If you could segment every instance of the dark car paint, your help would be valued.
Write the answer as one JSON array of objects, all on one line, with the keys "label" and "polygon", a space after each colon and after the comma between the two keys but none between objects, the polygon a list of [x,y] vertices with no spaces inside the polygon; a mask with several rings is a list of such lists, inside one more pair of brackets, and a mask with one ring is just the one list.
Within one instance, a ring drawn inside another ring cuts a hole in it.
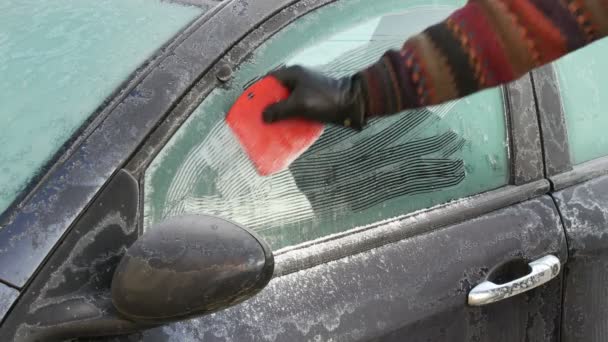
[{"label": "dark car paint", "polygon": [[405,335],[411,341],[559,341],[561,313],[561,283],[559,279],[519,296],[485,307],[470,307],[465,305],[467,293],[472,286],[495,274],[499,268],[489,269],[487,265],[500,265],[513,260],[534,260],[551,252],[566,262],[566,245],[558,213],[551,198],[544,196],[478,218],[423,234],[299,272],[276,278],[257,296],[247,302],[212,315],[127,336],[91,340],[96,341],[322,341],[401,341]]},{"label": "dark car paint", "polygon": [[[549,189],[549,184],[545,180],[541,180],[516,187],[510,186],[487,192],[482,195],[446,205],[436,209],[425,212],[424,215],[416,215],[399,220],[388,226],[378,224],[386,228],[381,232],[375,231],[376,226],[371,226],[334,235],[321,241],[317,240],[306,243],[290,248],[275,252],[276,265],[275,276],[281,276],[353,255],[365,251],[409,238],[467,220],[476,218],[500,209],[546,194]],[[315,246],[314,253],[310,253],[310,246]]]},{"label": "dark car paint", "polygon": [[562,330],[562,341],[572,342],[576,341],[595,342],[605,341],[608,334],[608,278],[606,270],[608,270],[608,183],[608,157],[603,157],[578,165],[572,165],[567,129],[556,71],[551,65],[533,71],[532,76],[538,102],[547,177],[552,185],[553,197],[561,215],[567,238],[569,250],[569,261],[564,268],[564,284]]},{"label": "dark car paint", "polygon": [[112,282],[112,304],[124,317],[139,322],[162,323],[179,321],[208,314],[245,301],[257,293],[266,286],[273,276],[274,262],[272,251],[266,242],[252,230],[223,218],[213,216],[192,214],[173,217],[151,227],[129,248],[116,268]]},{"label": "dark car paint", "polygon": [[538,113],[543,143],[543,151],[545,158],[545,170],[547,177],[564,172],[570,171],[572,167],[570,156],[570,151],[564,112],[560,97],[560,91],[554,67],[550,64],[533,71],[531,75],[533,82],[534,92],[537,99]]},{"label": "dark car paint", "polygon": [[[136,324],[120,317],[114,305],[110,290],[116,270],[128,247],[134,245],[138,235],[137,225],[139,193],[139,183],[127,172],[121,169],[92,204],[93,210],[89,210],[78,220],[73,229],[28,288],[0,330],[0,341],[49,341],[80,336],[111,335],[136,331],[154,326],[153,322]],[[248,287],[237,292],[242,297],[226,299],[239,301],[247,298],[263,288],[272,275],[272,256],[268,247],[260,244],[255,232],[250,239],[234,239],[241,253],[250,257],[252,253],[261,253],[262,265],[251,265],[262,268],[264,276],[245,279],[236,279],[243,276],[242,272],[235,272],[233,277],[240,285],[243,281],[254,280],[255,284],[243,283]],[[232,296],[236,293],[225,288],[210,287],[203,298],[216,298],[215,294],[226,292],[226,296]],[[227,244],[218,244],[218,239],[207,241],[218,248],[225,248]],[[209,251],[213,250],[204,244],[195,250]],[[232,234],[252,234],[240,228]],[[216,219],[215,225],[227,225],[224,220]],[[183,256],[181,247],[175,256]],[[151,304],[155,298],[150,298],[146,303]],[[208,236],[214,232],[211,227]],[[194,240],[182,240],[189,243]]]},{"label": "dark car paint", "polygon": [[509,138],[512,162],[511,175],[513,185],[520,185],[544,178],[544,165],[542,155],[541,140],[537,113],[533,91],[533,87],[530,75],[526,75],[517,81],[506,86],[506,99],[507,107],[509,132],[510,132]]},{"label": "dark car paint", "polygon": [[259,295],[244,303],[213,315],[144,332],[141,339],[145,341],[305,341],[403,341],[406,336],[408,341],[558,341],[561,310],[561,282],[557,280],[523,295],[484,307],[465,306],[468,290],[497,271],[488,268],[518,259],[533,260],[548,254],[555,254],[565,263],[567,257],[565,239],[558,214],[550,197],[544,196],[478,218],[427,233],[274,279]]},{"label": "dark car paint", "polygon": [[573,166],[572,170],[566,172],[551,176],[550,179],[553,191],[558,191],[587,181],[599,177],[603,176],[608,174],[608,156],[604,156],[579,165]]},{"label": "dark car paint", "polygon": [[0,341],[22,341],[35,340],[46,341],[78,335],[84,336],[109,325],[115,333],[134,331],[138,327],[129,321],[116,319],[117,313],[112,304],[110,296],[110,287],[114,271],[126,250],[137,238],[138,234],[136,226],[138,211],[138,183],[127,172],[121,171],[112,179],[92,205],[78,221],[57,250],[28,287],[0,329]]},{"label": "dark car paint", "polygon": [[567,342],[582,341],[595,342],[606,341],[608,334],[608,186],[608,176],[603,176],[575,186],[557,192],[554,196],[562,216],[569,243],[569,261],[565,268],[563,332],[562,341]]}]

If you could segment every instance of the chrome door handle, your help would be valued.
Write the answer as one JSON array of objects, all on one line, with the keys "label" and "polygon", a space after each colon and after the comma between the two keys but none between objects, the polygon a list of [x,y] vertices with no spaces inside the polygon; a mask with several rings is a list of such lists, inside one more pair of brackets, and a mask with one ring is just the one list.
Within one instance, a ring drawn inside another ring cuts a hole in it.
[{"label": "chrome door handle", "polygon": [[554,278],[559,274],[561,265],[559,259],[552,255],[548,255],[530,263],[531,272],[527,275],[523,277],[507,283],[499,285],[489,281],[486,281],[478,285],[470,291],[468,298],[468,304],[474,306],[480,306],[492,303],[523,293],[539,286],[549,281]]}]

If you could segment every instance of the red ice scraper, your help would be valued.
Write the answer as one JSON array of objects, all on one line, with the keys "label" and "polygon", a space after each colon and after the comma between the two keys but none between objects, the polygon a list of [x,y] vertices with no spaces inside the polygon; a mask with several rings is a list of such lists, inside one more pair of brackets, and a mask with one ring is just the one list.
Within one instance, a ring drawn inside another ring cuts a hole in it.
[{"label": "red ice scraper", "polygon": [[229,126],[233,131],[258,172],[264,176],[276,173],[285,169],[314,143],[322,133],[324,128],[323,124],[300,119],[290,119],[268,124],[263,121],[262,114],[267,106],[288,98],[290,92],[277,79],[271,76],[267,76],[249,87],[237,100],[229,111],[226,119]]}]

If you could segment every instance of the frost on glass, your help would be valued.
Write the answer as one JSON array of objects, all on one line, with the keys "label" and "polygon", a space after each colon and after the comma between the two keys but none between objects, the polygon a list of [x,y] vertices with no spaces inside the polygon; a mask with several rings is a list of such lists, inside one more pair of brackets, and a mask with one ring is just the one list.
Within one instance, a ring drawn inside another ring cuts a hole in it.
[{"label": "frost on glass", "polygon": [[216,89],[208,96],[155,159],[145,176],[145,221],[146,227],[171,216],[187,213],[213,214],[231,219],[257,231],[276,249],[404,214],[451,200],[502,186],[507,182],[508,173],[504,113],[500,91],[490,91],[441,106],[414,111],[374,121],[361,134],[330,126],[315,144],[285,171],[270,177],[259,177],[224,121],[225,113],[249,82],[280,64],[304,64],[335,76],[348,75],[373,62],[388,48],[400,46],[406,37],[447,16],[453,9],[454,1],[444,1],[422,6],[423,1],[351,1],[322,8],[291,25],[260,47],[248,62],[239,67],[230,86]]},{"label": "frost on glass", "polygon": [[574,163],[579,164],[600,157],[608,155],[608,135],[605,130],[608,126],[608,116],[606,112],[608,107],[608,101],[606,81],[608,77],[608,41],[603,40],[596,43],[561,59],[555,63],[565,112],[565,116],[568,132],[571,157]]},{"label": "frost on glass", "polygon": [[183,6],[157,0],[97,0],[93,1],[65,0],[41,1],[28,0],[12,1],[0,1],[0,213],[9,205],[44,164],[87,119],[96,108],[140,65],[190,21],[200,13],[200,8]]}]

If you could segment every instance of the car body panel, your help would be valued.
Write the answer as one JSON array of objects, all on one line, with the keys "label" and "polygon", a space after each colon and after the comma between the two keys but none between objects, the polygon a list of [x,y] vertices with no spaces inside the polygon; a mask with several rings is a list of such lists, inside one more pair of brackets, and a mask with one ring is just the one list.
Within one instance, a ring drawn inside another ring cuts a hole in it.
[{"label": "car body panel", "polygon": [[92,205],[93,210],[88,210],[78,221],[71,232],[48,261],[46,265],[32,282],[4,323],[0,332],[0,341],[30,341],[34,339],[45,341],[63,337],[73,337],[76,330],[83,335],[96,329],[103,329],[104,325],[112,324],[115,332],[134,330],[133,324],[116,318],[116,312],[110,300],[110,287],[114,271],[126,250],[137,238],[137,211],[139,198],[137,181],[126,172],[121,170],[112,179]]},{"label": "car body panel", "polygon": [[[562,227],[551,199],[547,196],[518,205],[514,203],[546,193],[549,186],[528,183],[544,177],[544,166],[540,146],[540,135],[530,77],[524,77],[507,89],[507,111],[511,145],[512,184],[527,184],[531,186],[513,187],[513,192],[521,192],[518,199],[505,195],[509,189],[498,189],[496,202],[489,201],[484,195],[458,203],[452,217],[440,208],[393,225],[392,233],[353,232],[343,241],[340,236],[303,245],[276,256],[276,277],[261,294],[238,306],[198,319],[155,329],[116,340],[172,341],[193,340],[227,341],[262,340],[277,341],[290,340],[400,340],[406,335],[421,340],[466,340],[470,337],[491,340],[558,340],[561,311],[561,280],[556,280],[519,298],[513,298],[486,308],[466,307],[466,295],[473,286],[484,280],[495,267],[514,258],[534,258],[555,252],[564,263],[567,258],[565,239]],[[261,42],[296,18],[330,1],[300,1],[280,12],[252,32],[224,56],[213,69],[194,86],[192,91],[168,118],[170,122],[162,125],[150,147],[159,150],[177,128],[215,86],[222,86],[216,80],[229,78],[231,73]],[[448,270],[441,265],[451,257],[442,257],[443,243],[458,244],[463,239],[481,247],[468,250]],[[482,227],[498,234],[511,232],[514,245],[507,243],[492,256],[494,250],[482,247],[484,239],[503,242],[505,236],[489,239]],[[127,167],[134,172],[141,172],[153,158],[155,152],[146,152],[141,158],[137,157]],[[538,235],[534,242],[524,243],[518,239],[529,233]],[[444,215],[443,224],[438,217],[425,221],[424,216]],[[465,223],[449,226],[467,219],[472,220]],[[427,281],[437,287],[424,287]],[[235,18],[228,16],[224,20],[229,22]],[[417,311],[425,305],[428,311]],[[442,235],[450,230],[450,238]],[[521,224],[510,221],[522,219]]]},{"label": "car body panel", "polygon": [[513,185],[521,185],[544,178],[544,164],[542,156],[542,150],[539,127],[532,83],[529,73],[517,81],[513,82],[506,86],[506,100],[508,107],[508,124],[510,127],[510,144],[512,163],[511,176]]},{"label": "car body panel", "polygon": [[572,165],[570,155],[570,151],[563,107],[561,102],[557,77],[553,65],[547,65],[533,71],[531,74],[533,81],[535,93],[538,103],[538,115],[540,123],[544,155],[546,176],[547,177],[572,170]]},{"label": "car body panel", "polygon": [[493,267],[517,258],[532,260],[553,253],[564,262],[567,258],[565,240],[557,212],[550,197],[544,196],[475,219],[419,235],[275,279],[257,296],[242,304],[209,316],[143,332],[143,341],[330,341],[401,341],[405,337],[410,341],[558,341],[561,310],[561,282],[558,278],[526,294],[483,307],[472,307],[465,305],[468,292],[473,286],[485,280]]},{"label": "car body panel", "polygon": [[554,65],[548,65],[532,72],[533,82],[539,107],[539,112],[547,177],[552,185],[552,196],[560,213],[568,242],[569,261],[564,268],[564,283],[562,333],[562,341],[604,341],[608,332],[608,303],[605,291],[608,286],[608,278],[605,274],[608,266],[608,206],[608,157],[603,157],[573,166],[570,137],[568,133],[562,101],[563,91],[560,86]]},{"label": "car body panel", "polygon": [[608,335],[608,296],[606,292],[608,288],[608,219],[608,176],[602,176],[557,192],[554,196],[563,219],[569,244],[569,261],[565,268],[563,329],[563,341],[604,341]]},{"label": "car body panel", "polygon": [[[276,262],[275,277],[295,272],[352,255],[433,231],[457,223],[477,218],[487,214],[545,194],[549,188],[548,183],[543,180],[516,187],[509,186],[473,197],[463,199],[425,211],[421,214],[410,215],[398,220],[381,223],[348,231],[341,234],[332,235],[324,239],[315,240],[276,252],[275,257]],[[314,254],[310,251],[314,245]]]}]

